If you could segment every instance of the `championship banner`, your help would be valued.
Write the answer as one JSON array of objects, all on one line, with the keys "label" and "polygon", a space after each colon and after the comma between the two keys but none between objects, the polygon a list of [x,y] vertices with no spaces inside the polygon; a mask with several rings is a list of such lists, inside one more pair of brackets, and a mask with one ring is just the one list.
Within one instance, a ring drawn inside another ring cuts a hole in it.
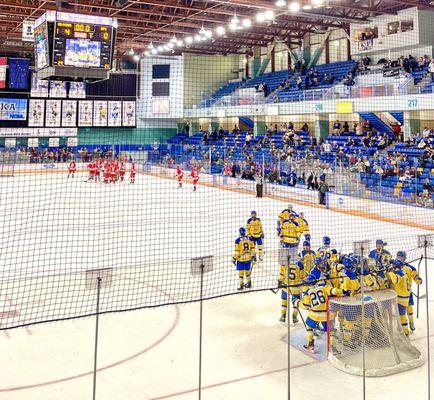
[{"label": "championship banner", "polygon": [[8,148],[15,148],[16,146],[17,141],[16,138],[6,138],[5,141],[5,147]]},{"label": "championship banner", "polygon": [[25,42],[34,42],[34,21],[30,21],[26,20],[22,22],[22,41]]},{"label": "championship banner", "polygon": [[108,104],[108,126],[111,127],[120,127],[122,124],[122,115],[121,111],[122,103],[121,101],[109,101]]},{"label": "championship banner", "polygon": [[31,99],[29,102],[29,110],[28,125],[31,127],[43,127],[44,125],[45,104],[45,100],[41,100]]},{"label": "championship banner", "polygon": [[83,127],[91,127],[92,125],[93,106],[93,102],[91,101],[79,101],[78,122],[78,126]]},{"label": "championship banner", "polygon": [[94,122],[93,126],[107,126],[107,101],[95,101],[94,104]]},{"label": "championship banner", "polygon": [[28,147],[31,148],[37,148],[39,145],[39,139],[37,138],[28,138]]},{"label": "championship banner", "polygon": [[32,78],[31,93],[31,97],[41,97],[45,98],[48,97],[49,91],[49,81],[45,80],[42,80],[38,79],[36,74],[33,74]]},{"label": "championship banner", "polygon": [[136,125],[136,105],[135,101],[125,101],[124,100],[122,109],[123,109],[122,125],[125,126],[131,127]]},{"label": "championship banner", "polygon": [[0,57],[0,89],[2,89],[6,88],[6,74],[7,68],[8,58],[4,57]]},{"label": "championship banner", "polygon": [[83,99],[86,98],[86,83],[84,82],[70,82],[69,87],[69,98],[79,99]]},{"label": "championship banner", "polygon": [[60,139],[58,138],[49,138],[49,141],[48,146],[51,147],[59,147],[60,141]]},{"label": "championship banner", "polygon": [[62,126],[67,127],[73,127],[77,125],[77,102],[74,100],[63,100],[62,103]]},{"label": "championship banner", "polygon": [[67,96],[67,91],[66,82],[60,81],[50,81],[50,91],[49,95],[50,97],[61,98],[66,98]]},{"label": "championship banner", "polygon": [[70,147],[74,147],[78,145],[78,141],[77,137],[68,137],[67,140],[67,146]]},{"label": "championship banner", "polygon": [[47,100],[46,103],[46,121],[45,126],[50,127],[57,127],[61,125],[61,100]]}]

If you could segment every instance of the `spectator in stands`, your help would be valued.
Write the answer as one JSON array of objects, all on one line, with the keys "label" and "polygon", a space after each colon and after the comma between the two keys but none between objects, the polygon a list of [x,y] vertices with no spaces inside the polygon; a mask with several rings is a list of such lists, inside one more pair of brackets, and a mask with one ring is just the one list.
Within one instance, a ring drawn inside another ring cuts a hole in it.
[{"label": "spectator in stands", "polygon": [[430,136],[431,132],[426,126],[423,131],[422,136],[424,138],[428,138]]},{"label": "spectator in stands", "polygon": [[349,133],[349,125],[347,121],[345,121],[343,125],[343,133]]},{"label": "spectator in stands", "polygon": [[402,142],[404,138],[403,137],[401,126],[400,122],[395,124],[391,124],[391,128],[393,133],[395,137],[398,142]]},{"label": "spectator in stands", "polygon": [[350,74],[347,74],[343,81],[343,84],[348,87],[354,86],[355,82],[353,78],[352,74],[348,73]]},{"label": "spectator in stands", "polygon": [[301,129],[301,131],[305,132],[309,132],[309,128],[307,123],[304,123]]},{"label": "spectator in stands", "polygon": [[336,120],[333,125],[333,130],[335,135],[339,135],[341,132],[341,125],[339,121],[340,120]]},{"label": "spectator in stands", "polygon": [[334,78],[331,73],[326,73],[323,78],[323,84],[328,85],[329,85],[333,84]]},{"label": "spectator in stands", "polygon": [[434,59],[432,59],[429,64],[428,69],[429,72],[431,77],[431,81],[434,82]]},{"label": "spectator in stands", "polygon": [[184,128],[183,132],[187,135],[189,136],[190,128],[189,123],[187,122],[184,127]]},{"label": "spectator in stands", "polygon": [[292,121],[291,120],[288,124],[288,129],[290,130],[294,130],[294,125]]},{"label": "spectator in stands", "polygon": [[298,76],[297,81],[296,79],[296,84],[298,89],[301,90],[303,89],[303,80],[301,76]]}]

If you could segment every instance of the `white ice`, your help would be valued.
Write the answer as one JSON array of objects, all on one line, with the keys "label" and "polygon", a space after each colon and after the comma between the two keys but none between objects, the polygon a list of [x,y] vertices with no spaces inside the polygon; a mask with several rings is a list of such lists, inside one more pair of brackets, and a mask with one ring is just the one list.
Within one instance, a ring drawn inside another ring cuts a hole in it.
[{"label": "white ice", "polygon": [[[45,311],[60,316],[71,304],[62,300],[62,288],[71,289],[82,283],[76,272],[95,268],[116,267],[114,288],[102,289],[103,307],[109,307],[110,296],[116,296],[116,306],[141,305],[146,295],[156,301],[185,300],[198,289],[197,279],[189,275],[189,258],[205,255],[215,255],[215,273],[205,281],[206,295],[233,292],[238,281],[230,262],[234,240],[252,210],[256,210],[265,227],[267,255],[262,265],[253,272],[253,283],[267,285],[275,282],[277,270],[275,253],[278,247],[275,227],[277,214],[286,204],[282,202],[201,186],[196,194],[188,184],[178,190],[174,181],[139,175],[135,185],[127,183],[108,185],[84,182],[84,174],[68,181],[63,174],[19,174],[0,181],[1,279],[0,307],[27,311],[22,315],[0,318],[2,325],[18,321],[25,323],[42,318]],[[97,398],[110,400],[119,399],[196,399],[198,365],[198,303],[105,315],[101,316]],[[283,339],[287,328],[279,324],[280,296],[265,291],[210,300],[204,303],[203,399],[287,399],[287,347]],[[91,398],[95,318],[85,318],[2,331],[0,399],[68,399]],[[296,210],[303,211],[311,226],[314,247],[319,246],[322,235],[329,235],[337,250],[350,251],[355,240],[384,238],[392,251],[404,248],[415,258],[421,254],[417,247],[416,234],[426,233],[421,230],[294,204]],[[310,400],[320,396],[339,400],[362,399],[362,379],[340,372],[326,362],[319,362],[297,349],[291,348],[290,386],[293,400]],[[427,399],[427,364],[421,368],[387,378],[367,379],[366,399]],[[413,343],[426,355],[427,342],[425,300],[421,300],[416,332],[412,336]],[[94,294],[76,299],[83,313],[94,311]],[[135,282],[119,281],[126,274]],[[26,304],[25,290],[33,305]],[[144,280],[135,280],[142,270]],[[303,328],[291,325],[291,330]],[[38,302],[33,296],[39,292]]]}]

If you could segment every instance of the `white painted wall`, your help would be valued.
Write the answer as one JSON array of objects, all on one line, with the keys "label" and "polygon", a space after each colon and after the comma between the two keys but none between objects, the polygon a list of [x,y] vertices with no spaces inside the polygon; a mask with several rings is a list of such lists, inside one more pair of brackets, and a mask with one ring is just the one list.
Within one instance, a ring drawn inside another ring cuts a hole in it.
[{"label": "white painted wall", "polygon": [[[149,125],[151,119],[168,120],[182,118],[184,106],[184,87],[183,83],[184,77],[184,70],[183,55],[179,56],[162,56],[146,57],[141,60],[140,67],[140,80],[139,95],[137,103],[137,125],[140,129],[145,123]],[[170,93],[169,97],[152,97],[152,85],[153,81],[170,82]],[[170,64],[170,79],[152,80],[152,67],[157,64]],[[170,112],[167,114],[154,114],[153,109],[153,102],[160,100],[169,100]]]}]

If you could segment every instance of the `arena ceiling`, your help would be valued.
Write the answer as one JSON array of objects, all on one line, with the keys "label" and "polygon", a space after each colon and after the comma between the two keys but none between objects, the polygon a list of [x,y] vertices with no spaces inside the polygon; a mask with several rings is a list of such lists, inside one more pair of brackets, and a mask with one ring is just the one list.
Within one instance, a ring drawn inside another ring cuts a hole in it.
[{"label": "arena ceiling", "polygon": [[[248,18],[254,23],[251,28],[233,32],[226,30],[226,34],[204,42],[192,43],[189,47],[189,51],[208,54],[219,53],[243,53],[255,45],[264,45],[276,39],[296,43],[306,34],[312,32],[323,32],[329,28],[343,28],[347,30],[351,22],[363,22],[372,17],[384,14],[394,14],[399,10],[417,5],[421,9],[434,8],[428,0],[298,0],[301,7],[298,12],[290,12],[287,7],[278,7],[275,0],[71,0],[67,1],[53,0],[0,0],[0,51],[32,51],[32,44],[20,42],[23,20],[35,19],[48,10],[57,10],[115,17],[119,23],[117,42],[118,53],[122,54],[132,48],[137,52],[145,51],[151,41],[156,46],[166,43],[175,35],[180,39],[196,34],[202,27],[207,30],[213,30],[222,25],[227,26],[235,16],[241,20]],[[257,14],[272,9],[275,15],[274,19],[265,23],[258,24],[255,19]],[[308,4],[316,4],[308,10],[302,7]]]}]

